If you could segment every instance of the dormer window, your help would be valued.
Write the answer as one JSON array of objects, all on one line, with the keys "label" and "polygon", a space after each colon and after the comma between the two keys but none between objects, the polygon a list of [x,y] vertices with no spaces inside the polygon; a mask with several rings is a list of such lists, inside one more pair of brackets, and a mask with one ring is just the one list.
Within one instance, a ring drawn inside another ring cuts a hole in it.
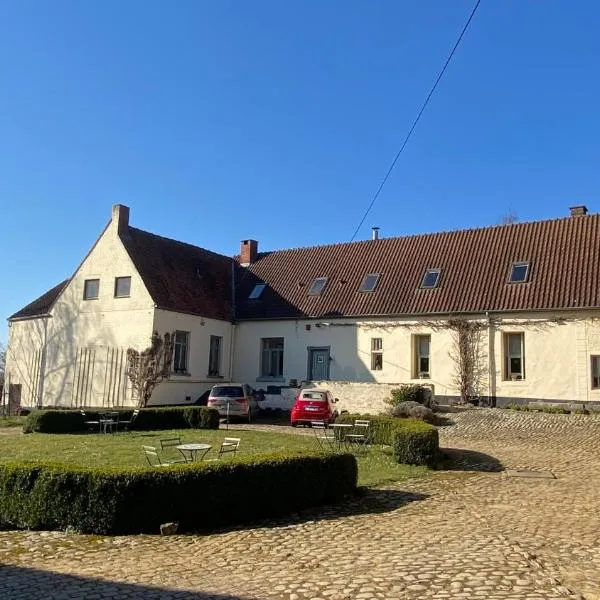
[{"label": "dormer window", "polygon": [[327,282],[327,277],[319,277],[314,280],[308,292],[308,295],[318,296],[323,292]]},{"label": "dormer window", "polygon": [[438,287],[441,270],[439,269],[428,269],[425,274],[420,288],[430,289]]},{"label": "dormer window", "polygon": [[379,274],[367,274],[363,280],[360,288],[360,292],[373,292],[377,286],[379,278]]},{"label": "dormer window", "polygon": [[249,295],[248,298],[252,300],[258,299],[261,295],[266,287],[266,284],[256,284]]},{"label": "dormer window", "polygon": [[517,262],[512,265],[509,283],[523,283],[528,281],[530,262]]}]

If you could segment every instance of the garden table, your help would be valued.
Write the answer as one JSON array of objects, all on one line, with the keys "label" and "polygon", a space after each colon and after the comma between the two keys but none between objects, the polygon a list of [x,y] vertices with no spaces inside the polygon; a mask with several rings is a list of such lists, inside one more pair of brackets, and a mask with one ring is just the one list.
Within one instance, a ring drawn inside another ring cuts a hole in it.
[{"label": "garden table", "polygon": [[105,412],[99,413],[99,427],[102,432],[106,434],[110,430],[112,433],[118,425],[118,419],[119,413],[115,411]]},{"label": "garden table", "polygon": [[334,423],[329,426],[335,431],[335,438],[339,447],[347,448],[348,444],[347,434],[354,428],[354,424],[342,423]]},{"label": "garden table", "polygon": [[[208,444],[202,443],[188,443],[184,444],[181,444],[176,447],[182,454],[187,462],[196,462],[198,453],[201,452],[200,460],[203,460],[206,455],[212,446]],[[189,461],[187,455],[186,457],[186,452],[189,453]]]}]

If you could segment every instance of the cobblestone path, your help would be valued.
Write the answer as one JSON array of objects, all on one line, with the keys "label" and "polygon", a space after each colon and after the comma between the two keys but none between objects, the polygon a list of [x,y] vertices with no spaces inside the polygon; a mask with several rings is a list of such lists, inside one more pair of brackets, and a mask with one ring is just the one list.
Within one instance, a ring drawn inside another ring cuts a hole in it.
[{"label": "cobblestone path", "polygon": [[[332,508],[257,527],[203,536],[144,536],[105,538],[41,532],[0,532],[0,598],[7,600],[126,598],[133,599],[231,600],[235,599],[346,600],[441,598],[556,600],[570,598],[600,599],[600,417],[516,413],[490,409],[476,409],[449,415],[455,424],[439,429],[443,446],[452,450],[454,470],[436,473],[434,477],[395,484],[369,493],[338,510]],[[509,477],[500,469],[551,470],[556,479]]]}]

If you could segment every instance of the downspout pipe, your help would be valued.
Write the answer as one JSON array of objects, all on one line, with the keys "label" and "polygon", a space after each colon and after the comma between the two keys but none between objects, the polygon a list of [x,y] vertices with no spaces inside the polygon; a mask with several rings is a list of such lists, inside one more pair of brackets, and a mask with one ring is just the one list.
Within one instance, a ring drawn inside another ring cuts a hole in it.
[{"label": "downspout pipe", "polygon": [[494,348],[493,337],[494,333],[492,327],[492,320],[489,311],[486,311],[485,316],[486,316],[488,337],[488,357],[487,361],[488,367],[488,405],[492,405],[493,400],[492,399],[493,395],[492,390],[492,379],[493,377],[492,370],[494,366],[494,355],[493,357]]},{"label": "downspout pipe", "polygon": [[230,333],[229,371],[228,376],[229,382],[232,382],[233,374],[233,363],[235,355],[236,327],[236,300],[235,265],[235,259],[232,259],[231,264],[231,282],[232,304],[232,319]]}]

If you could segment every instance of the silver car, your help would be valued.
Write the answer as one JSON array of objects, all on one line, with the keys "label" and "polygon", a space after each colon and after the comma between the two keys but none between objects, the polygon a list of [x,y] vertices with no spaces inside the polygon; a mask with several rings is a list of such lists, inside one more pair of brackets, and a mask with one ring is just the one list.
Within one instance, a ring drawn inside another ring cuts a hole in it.
[{"label": "silver car", "polygon": [[207,406],[216,409],[221,417],[235,417],[242,418],[250,422],[253,416],[258,413],[259,406],[256,392],[247,384],[230,383],[213,386],[208,397]]}]

